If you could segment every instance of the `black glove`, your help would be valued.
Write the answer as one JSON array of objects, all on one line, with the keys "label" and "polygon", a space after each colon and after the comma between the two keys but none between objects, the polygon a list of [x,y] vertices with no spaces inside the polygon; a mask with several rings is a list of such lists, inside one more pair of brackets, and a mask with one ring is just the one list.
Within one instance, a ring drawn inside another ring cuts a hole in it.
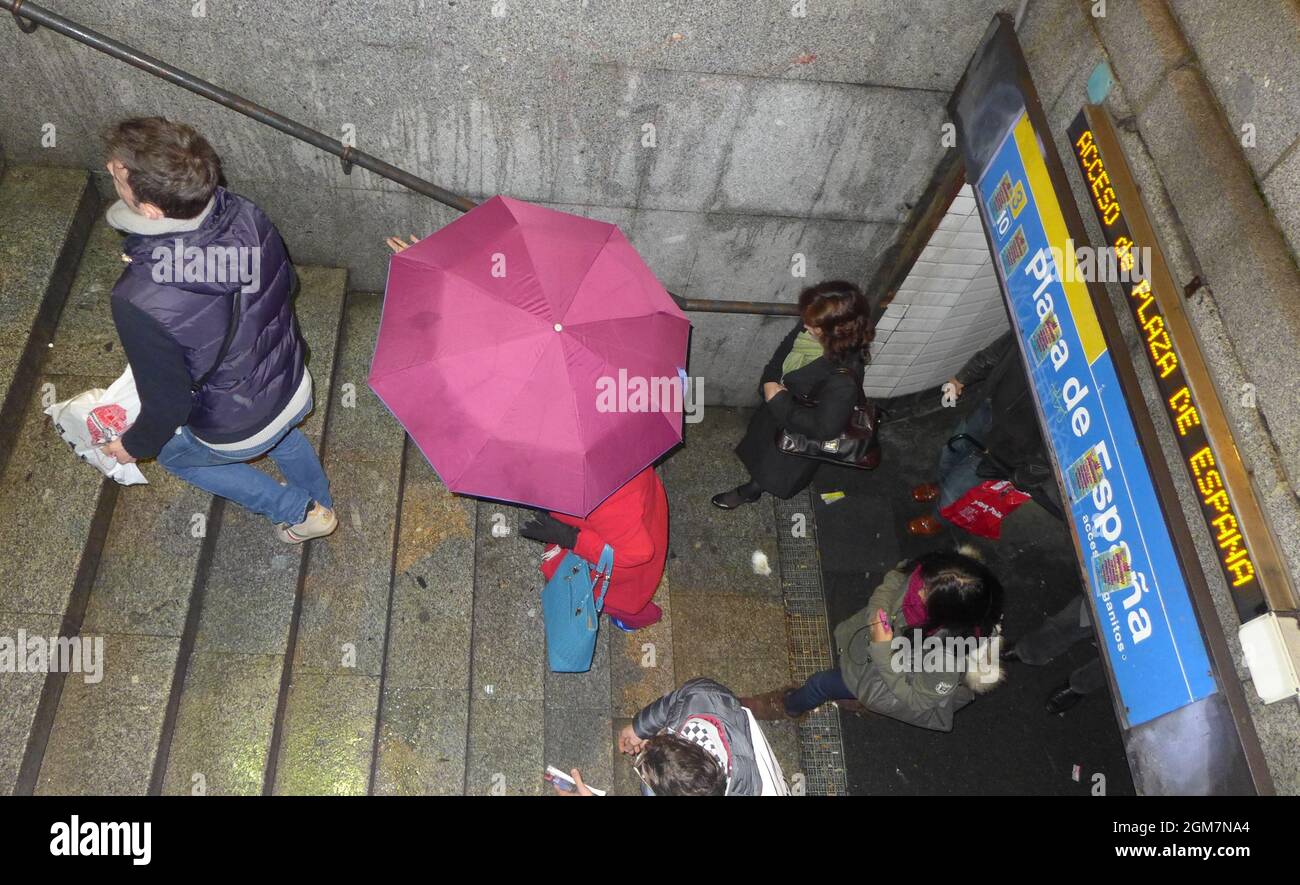
[{"label": "black glove", "polygon": [[567,549],[573,549],[577,541],[579,529],[561,522],[553,517],[549,513],[541,512],[534,516],[520,527],[519,531],[522,536],[529,539],[549,544],[553,543]]}]

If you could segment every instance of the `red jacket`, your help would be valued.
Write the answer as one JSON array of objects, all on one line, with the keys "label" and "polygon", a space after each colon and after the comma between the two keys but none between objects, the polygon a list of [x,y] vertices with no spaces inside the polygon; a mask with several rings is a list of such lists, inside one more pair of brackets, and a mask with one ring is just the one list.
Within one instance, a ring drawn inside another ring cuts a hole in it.
[{"label": "red jacket", "polygon": [[[664,487],[652,465],[641,472],[612,494],[584,519],[560,513],[552,513],[553,518],[580,529],[574,551],[593,565],[598,561],[605,545],[609,544],[615,551],[615,565],[606,599],[606,606],[622,612],[633,613],[640,611],[653,597],[663,574],[668,544],[668,504]],[[541,563],[541,572],[549,580],[563,557],[558,555]]]}]

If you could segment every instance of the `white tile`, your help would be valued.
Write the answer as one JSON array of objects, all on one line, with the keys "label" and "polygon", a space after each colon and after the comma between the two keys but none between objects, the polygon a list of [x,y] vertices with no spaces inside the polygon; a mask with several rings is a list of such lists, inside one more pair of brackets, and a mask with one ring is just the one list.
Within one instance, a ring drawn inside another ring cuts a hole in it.
[{"label": "white tile", "polygon": [[901,346],[907,346],[911,345],[918,346],[924,345],[930,339],[930,333],[912,332],[897,330],[892,334],[887,350],[892,348],[896,345]]},{"label": "white tile", "polygon": [[986,258],[988,254],[988,246],[982,230],[970,231],[965,230],[955,235],[950,246],[954,248],[981,252]]},{"label": "white tile", "polygon": [[871,383],[878,385],[891,380],[896,380],[907,374],[911,365],[878,365],[873,367],[871,378]]},{"label": "white tile", "polygon": [[971,281],[978,278],[981,273],[982,268],[980,263],[974,261],[962,263],[954,254],[944,266],[945,270],[945,276],[948,278],[962,280],[962,291],[969,287]]},{"label": "white tile", "polygon": [[950,312],[947,309],[928,306],[920,304],[914,304],[910,306],[906,319],[923,318],[934,320],[945,317]]},{"label": "white tile", "polygon": [[927,245],[938,247],[944,247],[950,245],[953,238],[957,235],[957,231],[947,230],[940,228],[933,232]]},{"label": "white tile", "polygon": [[944,292],[918,292],[911,296],[911,306],[937,307],[944,308],[946,313],[962,298],[961,293],[956,291],[948,291]]},{"label": "white tile", "polygon": [[[914,278],[921,279],[926,279],[942,275],[940,272],[943,266],[939,260],[932,261],[927,259],[924,256],[914,264],[908,275],[908,281]],[[936,252],[936,257],[941,258],[944,250],[939,248]]]},{"label": "white tile", "polygon": [[916,354],[916,350],[905,350],[897,349],[892,351],[883,351],[877,354],[871,354],[871,365],[909,365],[914,359]]},{"label": "white tile", "polygon": [[908,317],[900,326],[898,331],[906,333],[912,332],[923,333],[927,334],[927,341],[932,336],[938,325],[938,321],[931,318],[914,318]]},{"label": "white tile", "polygon": [[[946,247],[945,259],[948,264],[972,265],[981,269],[987,266],[992,273],[989,253],[986,247],[982,245],[978,248],[963,248],[954,244]],[[957,236],[965,236],[963,233]]]},{"label": "white tile", "polygon": [[954,199],[947,212],[958,215],[968,215],[976,210],[976,205],[974,197],[959,193]]},{"label": "white tile", "polygon": [[936,228],[940,230],[961,231],[965,218],[970,216],[962,216],[950,214],[945,214]]},{"label": "white tile", "polygon": [[956,317],[977,315],[983,311],[990,299],[979,297],[971,297],[969,293],[963,293],[960,298],[953,306],[951,310],[951,314]]},{"label": "white tile", "polygon": [[986,296],[996,295],[1000,297],[1001,291],[996,278],[991,275],[981,275],[971,280],[967,287],[963,290],[964,294],[972,296],[973,301]]}]

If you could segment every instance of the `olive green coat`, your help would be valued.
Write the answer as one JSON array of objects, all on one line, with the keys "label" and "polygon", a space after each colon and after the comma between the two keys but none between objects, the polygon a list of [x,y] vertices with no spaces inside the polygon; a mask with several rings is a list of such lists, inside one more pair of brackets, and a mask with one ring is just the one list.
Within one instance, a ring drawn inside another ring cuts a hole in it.
[{"label": "olive green coat", "polygon": [[[835,628],[834,638],[845,683],[863,705],[873,711],[923,728],[951,732],[953,713],[974,699],[974,694],[967,685],[960,659],[945,653],[941,668],[926,667],[914,673],[912,643],[920,637],[905,624],[903,602],[909,575],[900,571],[901,564],[886,575],[864,608]],[[871,628],[881,608],[887,612],[894,634],[893,641],[871,641]],[[932,638],[942,641],[941,631]]]}]

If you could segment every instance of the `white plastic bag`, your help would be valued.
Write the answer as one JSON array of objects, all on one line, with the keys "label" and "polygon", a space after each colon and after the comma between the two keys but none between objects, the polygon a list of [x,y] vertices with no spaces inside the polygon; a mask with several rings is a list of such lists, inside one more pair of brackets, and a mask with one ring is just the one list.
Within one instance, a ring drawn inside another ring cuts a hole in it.
[{"label": "white plastic bag", "polygon": [[762,796],[790,796],[790,789],[780,765],[759,723],[748,708],[742,707],[747,716],[750,732],[751,741],[760,778]]},{"label": "white plastic bag", "polygon": [[120,437],[139,416],[140,403],[130,366],[108,389],[92,389],[45,409],[61,437],[72,446],[75,454],[110,478],[123,485],[143,484],[148,482],[136,464],[120,464],[97,447]]}]

